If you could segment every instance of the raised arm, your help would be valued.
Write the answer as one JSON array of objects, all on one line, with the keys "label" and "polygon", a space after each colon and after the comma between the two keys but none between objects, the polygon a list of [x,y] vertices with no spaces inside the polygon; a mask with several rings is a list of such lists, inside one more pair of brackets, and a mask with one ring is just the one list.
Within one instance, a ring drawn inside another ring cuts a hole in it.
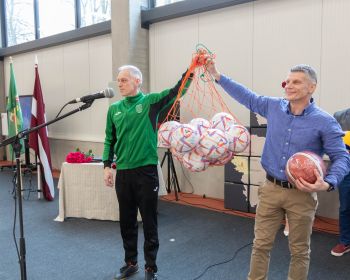
[{"label": "raised arm", "polygon": [[241,104],[248,108],[249,110],[259,114],[264,117],[267,117],[269,101],[271,98],[257,94],[248,88],[243,85],[224,75],[219,72],[216,66],[216,63],[214,59],[209,59],[206,65],[207,70],[221,87],[233,98]]}]

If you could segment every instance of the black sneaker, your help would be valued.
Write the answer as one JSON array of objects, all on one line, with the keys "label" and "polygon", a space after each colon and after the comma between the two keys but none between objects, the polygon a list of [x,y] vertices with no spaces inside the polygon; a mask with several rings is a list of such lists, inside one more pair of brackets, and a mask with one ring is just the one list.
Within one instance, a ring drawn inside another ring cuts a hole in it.
[{"label": "black sneaker", "polygon": [[157,275],[152,269],[148,268],[145,271],[145,280],[155,280],[159,279],[157,277]]},{"label": "black sneaker", "polygon": [[122,268],[121,266],[119,273],[113,278],[116,280],[121,280],[126,279],[138,272],[138,264],[126,263]]}]

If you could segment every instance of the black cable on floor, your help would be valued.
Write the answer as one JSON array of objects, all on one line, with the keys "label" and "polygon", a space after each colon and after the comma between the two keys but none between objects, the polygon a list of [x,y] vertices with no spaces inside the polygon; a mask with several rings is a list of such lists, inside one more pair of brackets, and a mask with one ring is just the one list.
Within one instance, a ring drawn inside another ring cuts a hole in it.
[{"label": "black cable on floor", "polygon": [[194,280],[200,279],[210,268],[220,265],[225,264],[234,260],[240,251],[241,251],[247,247],[253,244],[252,242],[249,243],[243,246],[236,250],[232,258],[229,259],[221,262],[210,265],[207,267],[205,269],[201,274],[193,279]]}]

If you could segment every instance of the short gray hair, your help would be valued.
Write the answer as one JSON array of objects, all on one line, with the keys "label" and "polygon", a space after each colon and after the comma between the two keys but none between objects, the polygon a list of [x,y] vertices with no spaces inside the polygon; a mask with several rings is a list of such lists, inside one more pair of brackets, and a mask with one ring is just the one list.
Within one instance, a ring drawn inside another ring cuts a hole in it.
[{"label": "short gray hair", "polygon": [[290,69],[290,72],[302,72],[307,75],[310,79],[312,81],[316,84],[317,84],[317,76],[316,72],[311,66],[304,64],[300,64],[295,66]]},{"label": "short gray hair", "polygon": [[135,67],[137,66],[129,65],[124,65],[118,68],[118,72],[125,71],[123,70],[128,70],[131,76],[140,80],[140,86],[142,83],[142,73],[139,68]]}]

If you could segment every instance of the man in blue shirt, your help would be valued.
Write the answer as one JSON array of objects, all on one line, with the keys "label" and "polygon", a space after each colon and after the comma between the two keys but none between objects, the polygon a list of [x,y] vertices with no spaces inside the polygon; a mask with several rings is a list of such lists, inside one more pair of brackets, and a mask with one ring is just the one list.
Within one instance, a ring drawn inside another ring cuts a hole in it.
[{"label": "man in blue shirt", "polygon": [[[289,245],[291,256],[288,279],[293,280],[307,280],[310,258],[310,240],[314,218],[318,202],[316,191],[332,191],[350,170],[350,160],[342,140],[343,132],[336,120],[330,115],[316,106],[312,97],[317,85],[317,78],[315,70],[307,65],[297,65],[291,69],[285,82],[285,97],[281,98],[262,96],[255,93],[242,85],[223,75],[217,69],[214,60],[209,60],[207,64],[208,71],[228,94],[250,110],[266,118],[268,123],[266,138],[261,160],[262,165],[267,174],[267,179],[258,190],[259,201],[256,213],[254,232],[255,236],[251,258],[250,271],[248,276],[249,280],[267,279],[270,254],[276,234],[286,213],[289,223]],[[318,172],[314,170],[317,180],[313,185],[302,179],[297,179],[293,185],[289,183],[285,173],[285,167],[288,159],[295,153],[306,150],[311,151],[322,157],[325,153],[329,156],[331,163],[326,176],[322,178]]]}]

